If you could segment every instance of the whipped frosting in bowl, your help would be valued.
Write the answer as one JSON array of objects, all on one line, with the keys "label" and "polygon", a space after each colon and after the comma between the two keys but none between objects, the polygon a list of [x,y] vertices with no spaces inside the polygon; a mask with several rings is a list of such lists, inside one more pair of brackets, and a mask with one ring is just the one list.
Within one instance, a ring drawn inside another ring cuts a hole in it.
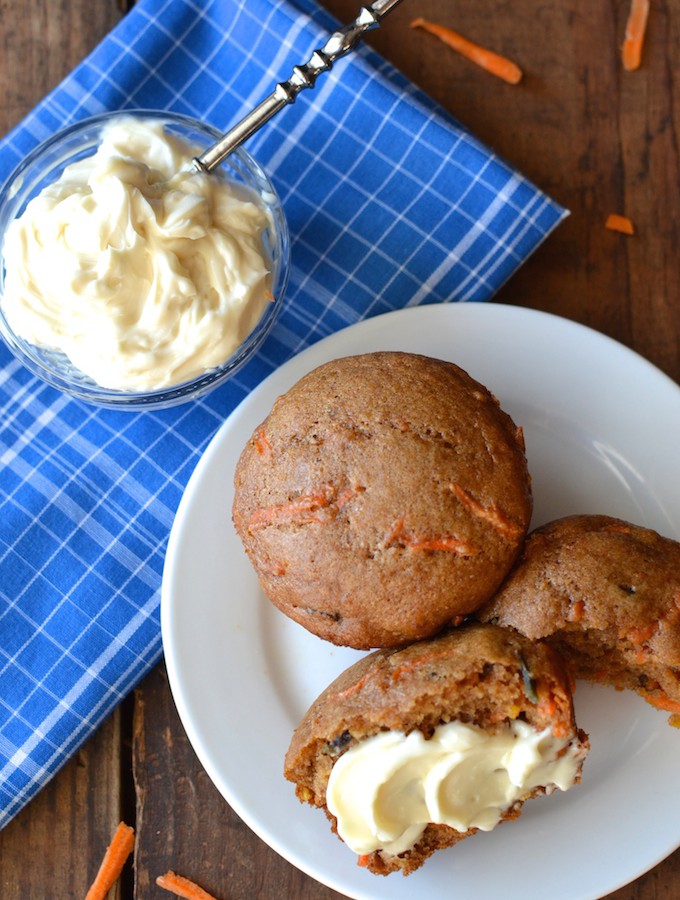
[{"label": "whipped frosting in bowl", "polygon": [[49,383],[86,400],[129,408],[168,405],[202,394],[236,372],[256,350],[272,326],[281,305],[289,266],[289,243],[285,217],[273,186],[260,166],[240,148],[211,176],[197,170],[191,161],[219,135],[212,128],[173,113],[134,111],[97,116],[69,128],[44,143],[17,168],[0,193],[0,235],[2,239],[2,265],[0,275],[0,333],[24,364]]}]

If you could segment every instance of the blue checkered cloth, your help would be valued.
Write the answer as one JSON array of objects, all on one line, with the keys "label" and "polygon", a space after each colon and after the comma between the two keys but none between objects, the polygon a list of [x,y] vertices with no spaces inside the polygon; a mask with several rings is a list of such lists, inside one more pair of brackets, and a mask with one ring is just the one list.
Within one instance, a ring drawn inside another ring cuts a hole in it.
[{"label": "blue checkered cloth", "polygon": [[[365,44],[344,59],[250,141],[249,148],[269,171],[281,196],[293,236],[293,269],[283,315],[258,355],[234,380],[202,399],[170,410],[131,413],[90,407],[38,382],[0,343],[0,823],[5,824],[62,765],[161,656],[159,593],[166,543],[180,497],[198,458],[229,412],[269,373],[308,344],[363,318],[416,303],[488,300],[566,214],[562,209],[481,144]],[[312,0],[141,0],[95,51],[0,144],[0,173],[5,177],[26,152],[66,123],[113,108],[175,109],[226,130],[324,42],[337,23]]]}]

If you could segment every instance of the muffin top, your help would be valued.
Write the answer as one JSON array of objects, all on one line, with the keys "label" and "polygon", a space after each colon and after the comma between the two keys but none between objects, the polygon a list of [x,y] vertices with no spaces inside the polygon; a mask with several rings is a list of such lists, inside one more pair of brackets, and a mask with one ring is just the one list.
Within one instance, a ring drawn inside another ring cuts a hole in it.
[{"label": "muffin top", "polygon": [[451,622],[474,611],[494,593],[515,559],[530,523],[532,500],[521,432],[486,388],[453,363],[402,352],[380,352],[334,360],[312,371],[281,397],[245,446],[235,473],[234,523],[266,594],[282,611],[320,637],[360,649],[395,646],[432,635]]},{"label": "muffin top", "polygon": [[[363,658],[340,675],[314,702],[295,731],[285,758],[284,775],[296,785],[297,799],[323,809],[337,833],[360,856],[359,863],[375,874],[414,871],[434,852],[519,814],[523,801],[558,787],[565,790],[580,779],[580,770],[590,745],[574,720],[571,679],[557,653],[547,645],[490,625],[468,624],[443,635],[402,648],[380,650]],[[520,780],[506,783],[500,774],[514,752],[522,759]],[[448,811],[431,801],[439,792],[432,785],[440,776],[445,780]],[[373,823],[379,820],[385,828],[376,830]],[[447,759],[444,775],[441,759]]]},{"label": "muffin top", "polygon": [[641,659],[661,661],[669,666],[680,667],[680,544],[649,529],[604,515],[576,515],[557,520],[534,531],[527,540],[520,560],[498,594],[479,613],[480,618],[513,628],[535,640],[559,634],[564,638],[586,634],[608,647],[615,647],[637,665]]},{"label": "muffin top", "polygon": [[[469,623],[444,634],[400,648],[378,650],[362,658],[339,675],[317,698],[304,716],[293,737],[286,758],[287,777],[297,770],[299,777],[309,762],[309,754],[327,756],[331,760],[357,741],[385,729],[396,729],[407,733],[417,728],[428,736],[439,723],[455,720],[470,723],[493,732],[509,721],[520,717],[538,731],[559,723],[558,730],[575,734],[571,676],[560,655],[547,644],[532,641],[520,634],[489,624]],[[327,768],[325,761],[316,759],[315,765]]]}]

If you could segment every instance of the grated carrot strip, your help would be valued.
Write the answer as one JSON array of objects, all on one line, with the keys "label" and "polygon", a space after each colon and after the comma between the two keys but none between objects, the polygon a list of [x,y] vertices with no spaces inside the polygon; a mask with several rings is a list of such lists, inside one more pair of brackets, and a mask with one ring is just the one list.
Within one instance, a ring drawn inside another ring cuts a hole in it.
[{"label": "grated carrot strip", "polygon": [[619,214],[611,213],[608,216],[605,222],[605,227],[610,230],[629,235],[635,235],[635,230],[632,221],[627,217]]},{"label": "grated carrot strip", "polygon": [[323,513],[333,502],[337,495],[337,491],[331,484],[323,484],[315,493],[304,495],[293,501],[286,503],[257,509],[252,513],[249,525],[249,531],[267,527],[273,524],[323,522]]},{"label": "grated carrot strip", "polygon": [[677,714],[680,713],[680,702],[674,701],[672,700],[662,693],[655,695],[648,693],[641,693],[641,696],[650,704],[658,709]]},{"label": "grated carrot strip", "polygon": [[160,887],[186,900],[216,900],[215,897],[207,892],[193,881],[170,870],[166,874],[156,877],[156,884]]},{"label": "grated carrot strip", "polygon": [[262,456],[270,454],[272,449],[270,442],[263,428],[260,428],[253,438],[253,442],[258,455]]},{"label": "grated carrot strip", "polygon": [[453,553],[460,556],[467,557],[477,555],[479,550],[454,535],[447,534],[421,535],[410,533],[405,530],[403,516],[395,521],[386,534],[384,540],[384,546],[388,547],[394,545],[401,548],[416,552],[423,551],[440,551]]},{"label": "grated carrot strip", "polygon": [[519,84],[523,74],[521,69],[511,60],[473,42],[464,37],[449,27],[418,17],[411,22],[411,28],[419,28],[436,36],[445,44],[463,56],[490,73],[511,84]]},{"label": "grated carrot strip", "polygon": [[626,25],[624,42],[622,48],[622,61],[625,71],[634,71],[640,67],[643,47],[650,6],[649,0],[632,0]]},{"label": "grated carrot strip", "polygon": [[134,829],[120,821],[108,846],[96,876],[86,895],[86,900],[103,900],[118,879],[128,858],[134,847]]},{"label": "grated carrot strip", "polygon": [[459,501],[467,507],[473,515],[487,522],[505,538],[514,540],[522,535],[524,529],[508,517],[494,504],[486,507],[476,500],[472,494],[457,483],[450,483],[449,488]]}]

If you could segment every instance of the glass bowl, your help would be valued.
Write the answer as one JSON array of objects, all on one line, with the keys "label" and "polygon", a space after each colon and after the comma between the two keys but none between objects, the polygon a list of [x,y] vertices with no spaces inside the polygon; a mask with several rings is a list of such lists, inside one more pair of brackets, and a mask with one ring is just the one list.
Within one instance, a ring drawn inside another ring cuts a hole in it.
[{"label": "glass bowl", "polygon": [[[5,288],[4,258],[0,265],[0,334],[16,357],[33,373],[49,384],[79,399],[103,406],[132,409],[172,406],[201,396],[233,376],[255,354],[272,327],[281,309],[290,267],[290,247],[287,223],[278,195],[266,173],[247,151],[239,148],[228,157],[211,177],[226,177],[255,191],[268,215],[269,224],[262,237],[264,252],[270,265],[272,302],[268,303],[258,323],[231,356],[220,364],[183,383],[152,390],[138,391],[103,387],[78,369],[63,352],[31,344],[13,331],[3,311],[2,298]],[[22,214],[28,202],[49,184],[57,180],[68,165],[94,153],[100,143],[103,130],[111,121],[124,115],[162,122],[164,129],[202,152],[221,136],[219,131],[195,119],[168,111],[122,110],[92,117],[65,128],[43,142],[20,163],[0,189],[0,250],[10,222]]]}]

